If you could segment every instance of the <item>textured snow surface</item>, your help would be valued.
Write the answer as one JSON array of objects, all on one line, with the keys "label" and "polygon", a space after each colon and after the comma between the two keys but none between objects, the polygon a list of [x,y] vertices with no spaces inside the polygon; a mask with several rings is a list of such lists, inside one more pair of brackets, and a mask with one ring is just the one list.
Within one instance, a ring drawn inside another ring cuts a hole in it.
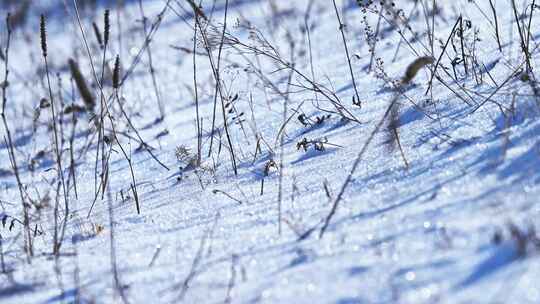
[{"label": "textured snow surface", "polygon": [[[438,72],[443,82],[433,79],[433,94],[425,94],[432,72],[424,68],[400,96],[400,142],[410,167],[406,168],[398,149],[388,150],[388,133],[379,132],[367,150],[322,240],[318,237],[322,222],[332,208],[324,184],[333,198],[339,190],[359,152],[395,94],[393,87],[368,69],[371,57],[366,39],[364,17],[375,32],[379,16],[372,12],[364,13],[354,1],[336,1],[343,20],[362,107],[351,104],[355,95],[332,1],[314,0],[308,17],[310,44],[305,29],[307,1],[261,1],[229,0],[227,31],[244,43],[256,45],[245,25],[258,29],[287,61],[294,60],[296,69],[335,91],[345,106],[361,123],[344,121],[335,113],[318,125],[304,127],[297,118],[301,112],[314,121],[335,109],[323,96],[304,89],[311,86],[296,74],[292,74],[287,117],[292,117],[284,129],[282,231],[278,233],[279,172],[273,167],[265,178],[265,165],[271,159],[280,164],[279,131],[282,125],[284,97],[258,76],[258,71],[285,93],[290,72],[262,55],[241,54],[231,45],[223,48],[221,66],[225,95],[238,96],[228,122],[239,169],[237,177],[232,170],[219,102],[216,123],[223,137],[216,133],[212,157],[208,157],[215,85],[205,49],[199,46],[196,61],[204,133],[202,169],[184,171],[174,152],[178,146],[186,146],[194,155],[197,145],[192,55],[178,48],[193,49],[193,17],[187,1],[172,1],[151,43],[153,65],[166,115],[162,122],[153,123],[159,114],[146,52],[120,91],[124,107],[155,154],[171,170],[167,171],[145,152],[137,152],[138,142],[121,136],[122,144],[131,152],[141,208],[138,215],[130,188],[130,169],[117,146],[112,154],[109,177],[118,272],[125,296],[132,303],[540,303],[540,260],[534,244],[528,244],[524,255],[508,229],[510,223],[524,231],[537,225],[540,212],[540,133],[539,106],[528,83],[511,76],[524,59],[510,1],[496,1],[503,53],[498,50],[489,1],[436,1],[442,11],[435,18],[434,55],[438,58],[460,14],[473,25],[466,35],[470,46],[476,30],[479,38],[475,46],[479,84],[475,79],[470,58],[468,77],[462,64],[456,65],[457,82],[453,81],[452,56],[461,55],[460,44],[449,45]],[[71,2],[55,1],[36,1],[25,26],[14,31],[10,53],[10,84],[7,91],[7,115],[28,197],[37,202],[48,195],[50,204],[39,211],[32,207],[33,223],[41,233],[34,238],[35,255],[30,264],[26,263],[21,224],[8,229],[12,218],[22,218],[19,193],[4,143],[0,144],[0,216],[10,216],[1,231],[4,261],[11,274],[0,274],[0,303],[73,303],[78,293],[83,303],[121,303],[111,270],[109,209],[107,195],[98,198],[90,218],[86,218],[94,198],[95,131],[90,130],[89,115],[79,115],[75,139],[77,194],[70,192],[71,210],[60,258],[52,257],[56,174],[47,111],[43,111],[35,130],[32,116],[41,99],[48,94],[39,44],[38,17],[42,11],[48,15],[49,60],[53,92],[61,91],[66,104],[83,104],[72,88],[67,59],[76,58],[94,93],[98,94]],[[388,78],[399,81],[409,64],[419,56],[429,55],[430,46],[424,9],[431,10],[432,1],[395,1],[396,7],[404,11],[418,37],[403,29],[408,45],[385,19],[381,19],[375,58],[381,58]],[[125,1],[125,8],[117,15],[115,1],[102,1],[95,10],[82,10],[81,16],[98,74],[101,70],[101,57],[90,22],[95,21],[101,29],[103,10],[110,4],[112,21],[111,45],[106,57],[111,69],[118,53],[126,70],[145,40],[138,1]],[[203,9],[218,27],[222,25],[226,1],[203,0]],[[532,18],[530,45],[533,70],[538,64],[539,11]],[[142,1],[149,28],[167,1]],[[296,149],[302,139],[328,139],[324,151]],[[118,111],[116,127],[135,138]],[[42,149],[47,152],[30,171],[28,161]],[[64,135],[69,140],[71,117],[66,117]],[[117,17],[121,16],[121,51],[119,49]],[[0,46],[5,47],[6,31],[2,24]],[[521,13],[530,1],[515,1]],[[231,119],[243,111],[242,125]],[[304,241],[297,238],[311,229],[315,229]],[[255,132],[262,138],[258,154]],[[86,152],[80,152],[92,139],[94,143]],[[287,36],[295,42],[293,55]],[[474,114],[475,106],[490,97]],[[105,86],[106,95],[112,94],[111,86]],[[529,8],[521,21],[528,22]],[[2,21],[8,10],[1,7]],[[492,242],[501,233],[501,243]],[[218,48],[211,53],[217,61]],[[259,192],[264,177],[264,193]]]}]

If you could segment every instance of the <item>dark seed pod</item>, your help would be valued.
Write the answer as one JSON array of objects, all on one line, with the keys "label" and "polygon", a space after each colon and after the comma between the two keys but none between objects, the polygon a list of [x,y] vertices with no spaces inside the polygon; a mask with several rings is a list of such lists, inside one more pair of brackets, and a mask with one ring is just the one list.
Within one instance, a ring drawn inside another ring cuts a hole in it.
[{"label": "dark seed pod", "polygon": [[68,62],[73,79],[74,79],[82,99],[86,107],[89,111],[93,110],[96,104],[93,96],[90,91],[82,74],[77,63],[73,59],[69,59]]},{"label": "dark seed pod", "polygon": [[99,44],[100,48],[103,48],[103,39],[99,29],[96,23],[94,21],[92,24],[94,32],[94,33]]},{"label": "dark seed pod", "polygon": [[107,8],[104,13],[104,45],[108,45],[110,34],[110,12]]},{"label": "dark seed pod", "polygon": [[6,18],[6,25],[8,33],[11,32],[11,14],[12,13],[8,12]]},{"label": "dark seed pod", "polygon": [[42,109],[50,107],[51,103],[46,98],[42,98],[40,101],[39,108]]},{"label": "dark seed pod", "polygon": [[420,57],[418,58],[412,63],[408,66],[405,75],[402,80],[402,83],[407,84],[415,77],[419,70],[423,68],[425,66],[434,62],[434,58],[429,56],[423,56],[425,57]]},{"label": "dark seed pod", "polygon": [[119,88],[120,76],[120,60],[118,55],[117,54],[114,66],[114,68],[112,80],[113,84],[113,88],[117,89]]},{"label": "dark seed pod", "polygon": [[41,46],[43,57],[47,57],[47,50],[46,31],[46,20],[44,15],[42,14],[40,17],[40,30]]}]

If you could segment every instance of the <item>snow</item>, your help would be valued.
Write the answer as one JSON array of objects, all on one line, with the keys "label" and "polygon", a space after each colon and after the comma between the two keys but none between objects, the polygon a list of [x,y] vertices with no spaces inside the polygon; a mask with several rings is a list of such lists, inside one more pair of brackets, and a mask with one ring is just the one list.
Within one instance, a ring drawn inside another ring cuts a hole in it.
[{"label": "snow", "polygon": [[[366,70],[371,61],[362,20],[364,14],[355,1],[336,1],[345,22],[352,64],[363,107],[352,105],[354,91],[332,2],[315,0],[309,20],[315,80],[334,91],[360,122],[344,121],[336,114],[314,126],[303,126],[297,118],[302,112],[314,121],[335,108],[320,94],[298,87],[310,85],[293,74],[286,116],[295,114],[284,129],[282,230],[279,235],[278,209],[279,169],[273,167],[265,177],[265,166],[271,158],[280,166],[279,132],[282,125],[284,98],[257,77],[258,69],[284,93],[290,73],[262,55],[240,54],[233,46],[223,49],[221,66],[225,95],[239,95],[233,106],[237,114],[243,112],[243,125],[228,122],[238,165],[238,176],[233,173],[225,135],[218,156],[219,139],[215,140],[213,155],[208,157],[215,86],[207,56],[197,55],[197,70],[204,135],[202,168],[188,170],[174,155],[178,146],[188,147],[193,156],[197,150],[192,55],[170,46],[193,48],[193,19],[188,2],[173,0],[150,46],[159,89],[166,115],[163,122],[153,123],[159,114],[146,54],[120,90],[125,108],[159,160],[170,168],[169,172],[145,152],[136,152],[139,144],[122,136],[121,143],[131,152],[141,211],[138,215],[130,188],[131,178],[129,167],[116,145],[111,158],[109,180],[113,218],[115,254],[121,287],[130,303],[520,303],[540,303],[538,245],[528,244],[524,255],[509,228],[511,222],[522,230],[538,226],[540,184],[540,126],[538,104],[529,84],[514,77],[477,110],[462,100],[480,104],[497,89],[490,77],[500,86],[524,60],[510,2],[496,0],[503,50],[500,54],[493,31],[489,1],[438,1],[443,13],[435,18],[435,53],[438,57],[460,13],[478,32],[476,55],[489,72],[481,85],[458,64],[459,84],[452,80],[451,57],[444,55],[441,61],[450,74],[439,71],[441,77],[461,98],[439,81],[433,80],[433,99],[425,94],[431,73],[426,67],[400,95],[400,141],[410,167],[406,169],[399,150],[389,151],[386,132],[377,134],[360,163],[324,236],[319,239],[319,231],[356,157],[396,93],[392,86]],[[107,195],[99,196],[90,217],[86,218],[94,199],[95,142],[87,152],[81,152],[91,134],[88,114],[78,118],[75,155],[81,156],[76,169],[78,196],[70,192],[71,205],[65,240],[58,260],[52,255],[56,169],[46,111],[42,112],[35,132],[31,117],[41,98],[49,96],[39,47],[38,14],[47,11],[49,57],[53,92],[57,93],[59,72],[65,103],[71,103],[72,93],[67,59],[76,58],[95,94],[99,92],[92,80],[90,65],[70,1],[68,15],[62,1],[41,1],[32,8],[26,27],[14,30],[10,52],[10,81],[6,111],[27,196],[37,202],[48,195],[50,204],[39,210],[32,206],[33,222],[42,233],[34,238],[35,256],[26,264],[22,226],[17,223],[9,230],[10,219],[23,217],[19,193],[10,165],[7,144],[0,144],[0,217],[9,216],[6,227],[0,227],[4,259],[10,274],[0,274],[0,302],[5,303],[75,303],[121,303],[111,268],[109,209]],[[296,68],[311,77],[307,37],[302,30],[308,1],[274,1],[279,11],[273,16],[269,2],[229,0],[228,32],[244,43],[255,43],[243,24],[259,29],[285,59],[291,59],[287,31],[295,42]],[[119,50],[116,4],[101,1],[95,10],[83,10],[81,16],[99,73],[102,59],[93,34],[90,22],[102,23],[103,9],[110,4],[112,21],[111,49],[106,54],[111,69],[118,53],[126,70],[144,42],[138,1],[126,1],[121,14],[122,46]],[[417,56],[402,42],[396,60],[392,60],[401,37],[383,21],[375,55],[384,60],[384,70],[392,80],[399,80]],[[425,34],[426,21],[420,6],[411,1],[394,1],[406,13],[417,11],[410,20],[416,32]],[[148,21],[152,23],[167,1],[142,1]],[[532,19],[531,47],[533,70],[539,57],[537,42],[538,17]],[[324,150],[296,148],[301,139],[329,141]],[[221,27],[226,0],[218,0],[211,18]],[[28,161],[44,148],[47,152],[34,171],[28,169]],[[430,43],[424,34],[411,44],[422,55],[429,55],[422,46]],[[115,127],[135,136],[118,112]],[[367,12],[369,25],[375,30],[379,15]],[[203,1],[203,10],[210,15],[213,1]],[[256,132],[264,139],[256,156]],[[67,140],[72,129],[66,117],[64,132]],[[218,103],[217,126],[224,125]],[[0,45],[5,48],[6,32],[3,26]],[[514,113],[500,111],[511,108],[513,95],[515,99]],[[503,233],[501,243],[492,241],[498,232]],[[105,86],[107,97],[113,88]]]}]

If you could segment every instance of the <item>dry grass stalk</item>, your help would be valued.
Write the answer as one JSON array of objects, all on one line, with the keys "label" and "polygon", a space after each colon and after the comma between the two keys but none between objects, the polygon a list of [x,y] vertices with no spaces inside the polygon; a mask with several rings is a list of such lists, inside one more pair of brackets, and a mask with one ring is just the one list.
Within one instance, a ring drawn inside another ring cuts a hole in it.
[{"label": "dry grass stalk", "polygon": [[12,31],[10,20],[10,14],[8,13],[6,18],[7,40],[4,58],[4,63],[5,71],[3,83],[6,85],[1,86],[2,90],[2,110],[1,114],[2,120],[6,134],[4,140],[9,149],[8,148],[10,162],[17,184],[21,201],[23,213],[23,225],[24,231],[23,235],[24,241],[24,248],[26,255],[26,262],[30,264],[33,253],[33,240],[30,226],[29,205],[27,202],[24,187],[21,180],[15,153],[15,150],[5,111],[7,102],[7,94],[9,70],[9,53]]},{"label": "dry grass stalk", "polygon": [[56,159],[57,172],[63,191],[65,215],[60,232],[55,224],[54,236],[53,253],[58,256],[63,240],[67,223],[67,219],[69,212],[69,202],[62,162],[62,155],[60,145],[60,140],[59,134],[62,135],[57,126],[58,122],[58,119],[56,115],[55,103],[52,91],[49,73],[49,67],[47,59],[47,45],[46,22],[45,16],[42,14],[40,17],[40,33],[42,54],[44,59],[48,90],[51,106],[50,105],[53,130],[53,143]]},{"label": "dry grass stalk", "polygon": [[189,3],[197,17],[199,17],[207,21],[209,20],[206,16],[202,10],[199,5],[198,5],[192,0],[185,0]]}]

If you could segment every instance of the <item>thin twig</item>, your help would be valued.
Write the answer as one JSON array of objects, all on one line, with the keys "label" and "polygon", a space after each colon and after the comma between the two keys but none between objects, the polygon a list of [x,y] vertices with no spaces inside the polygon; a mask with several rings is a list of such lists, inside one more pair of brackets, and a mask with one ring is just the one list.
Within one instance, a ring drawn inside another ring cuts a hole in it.
[{"label": "thin twig", "polygon": [[339,25],[339,29],[341,33],[342,38],[346,56],[353,86],[355,93],[356,100],[356,104],[360,106],[361,105],[361,101],[359,95],[353,70],[346,39],[344,31],[345,25],[342,23],[335,0],[333,0],[333,3],[337,20],[338,20]]}]

